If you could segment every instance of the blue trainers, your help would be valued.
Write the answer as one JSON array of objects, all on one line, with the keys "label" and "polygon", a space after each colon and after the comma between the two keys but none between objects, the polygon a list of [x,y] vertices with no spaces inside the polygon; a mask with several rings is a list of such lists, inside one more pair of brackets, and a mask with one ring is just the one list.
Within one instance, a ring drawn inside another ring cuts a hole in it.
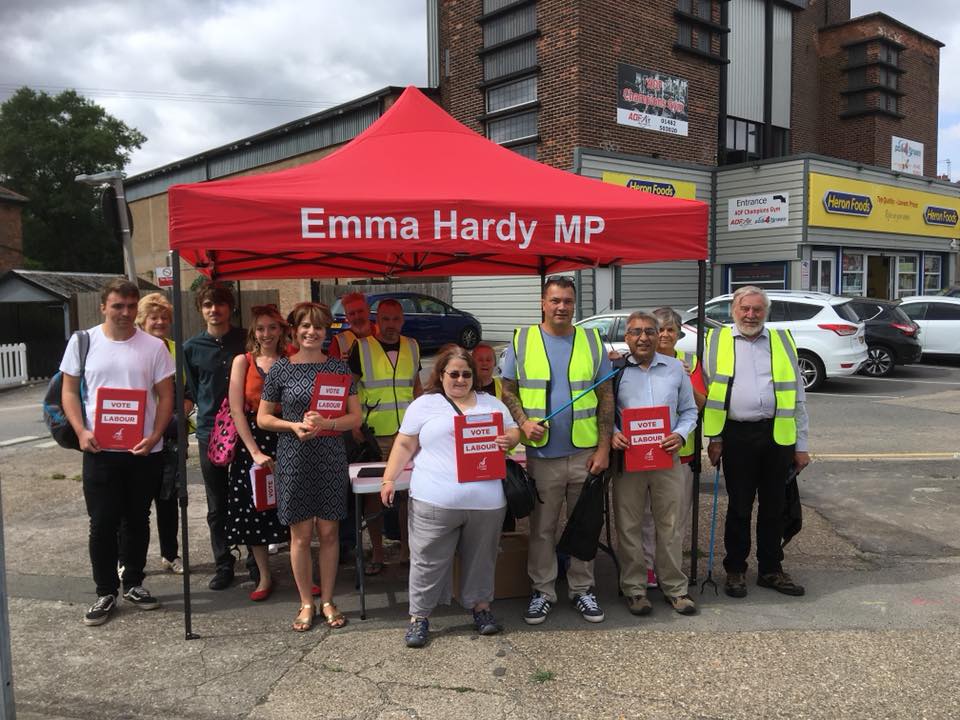
[{"label": "blue trainers", "polygon": [[524,615],[524,621],[529,625],[540,624],[544,622],[552,608],[552,603],[545,595],[538,591],[534,591],[529,601],[528,608]]},{"label": "blue trainers", "polygon": [[581,614],[584,620],[593,623],[598,623],[603,621],[605,617],[603,612],[598,603],[594,594],[590,592],[574,595],[571,601],[574,606]]},{"label": "blue trainers", "polygon": [[410,622],[404,638],[407,647],[414,648],[420,648],[425,646],[428,642],[429,622],[428,618],[421,618],[419,617]]}]

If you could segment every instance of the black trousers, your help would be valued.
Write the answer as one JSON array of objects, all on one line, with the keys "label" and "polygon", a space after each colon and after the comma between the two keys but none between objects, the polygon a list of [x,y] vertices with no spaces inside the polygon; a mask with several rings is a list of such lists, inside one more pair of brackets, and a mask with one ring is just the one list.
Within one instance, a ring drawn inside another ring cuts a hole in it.
[{"label": "black trousers", "polygon": [[217,466],[210,462],[207,455],[208,441],[199,441],[200,466],[204,482],[207,504],[207,521],[209,529],[213,556],[217,570],[233,572],[234,560],[226,539],[227,500],[228,496],[229,468]]},{"label": "black trousers", "polygon": [[759,574],[767,574],[782,570],[783,551],[781,546],[786,500],[786,482],[790,467],[794,460],[795,445],[785,446],[777,445],[773,439],[773,421],[739,422],[727,420],[724,426],[722,464],[728,497],[728,505],[724,534],[726,553],[723,565],[728,572],[746,572],[751,546],[751,520],[755,497],[758,501],[756,554]]},{"label": "black trousers", "polygon": [[103,451],[98,453],[84,452],[82,475],[84,496],[90,521],[89,538],[89,550],[97,596],[117,595],[120,583],[117,572],[119,553],[118,535],[122,524],[125,529],[125,568],[123,578],[124,591],[142,584],[149,540],[149,507],[159,484],[162,470],[162,458],[160,453],[153,453],[147,456],[136,456],[126,452]]}]

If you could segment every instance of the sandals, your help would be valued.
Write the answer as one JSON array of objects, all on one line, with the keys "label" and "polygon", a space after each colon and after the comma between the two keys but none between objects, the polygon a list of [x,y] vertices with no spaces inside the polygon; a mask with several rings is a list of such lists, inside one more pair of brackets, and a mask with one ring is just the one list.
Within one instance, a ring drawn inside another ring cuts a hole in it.
[{"label": "sandals", "polygon": [[[345,626],[348,621],[346,617],[337,608],[331,601],[322,603],[321,611],[324,617],[325,624],[332,629],[339,629]],[[326,611],[329,607],[333,611],[329,613]]]},{"label": "sandals", "polygon": [[379,575],[384,569],[385,563],[381,562],[377,562],[373,561],[365,565],[364,572],[365,576],[372,576]]},{"label": "sandals", "polygon": [[[316,613],[316,608],[312,603],[310,604],[301,605],[298,614],[292,624],[292,629],[297,632],[305,632],[310,630],[313,625]],[[305,619],[301,617],[302,612],[308,609],[311,611],[308,617]]]}]

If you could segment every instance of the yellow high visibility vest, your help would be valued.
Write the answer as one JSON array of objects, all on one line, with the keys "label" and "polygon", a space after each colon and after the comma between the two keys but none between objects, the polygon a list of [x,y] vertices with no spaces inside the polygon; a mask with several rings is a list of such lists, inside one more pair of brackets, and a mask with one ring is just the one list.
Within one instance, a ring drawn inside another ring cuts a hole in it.
[{"label": "yellow high visibility vest", "polygon": [[[797,439],[796,416],[797,384],[799,376],[796,345],[788,330],[768,330],[771,353],[771,366],[775,398],[774,439],[777,444],[787,446],[795,444]],[[705,351],[706,374],[709,381],[707,399],[704,411],[703,432],[709,437],[720,435],[725,425],[730,392],[734,380],[735,364],[735,354],[734,339],[731,327],[727,326],[718,329],[711,329],[707,335]]]},{"label": "yellow high visibility vest", "polygon": [[[679,453],[679,457],[687,457],[693,455],[695,451],[695,443],[696,427],[687,437],[684,444]],[[690,365],[690,371],[691,375],[696,370],[698,363],[697,357],[695,353],[689,353],[679,350],[675,350],[675,356],[682,362],[688,362]]]},{"label": "yellow high visibility vest", "polygon": [[340,351],[340,357],[345,360],[349,357],[350,351],[354,342],[358,339],[356,334],[351,330],[347,329],[339,333],[334,338],[339,345]]},{"label": "yellow high visibility vest", "polygon": [[494,396],[498,399],[502,399],[502,381],[500,377],[494,376],[493,380],[494,382]]},{"label": "yellow high visibility vest", "polygon": [[[514,346],[519,399],[528,418],[535,421],[546,417],[551,377],[550,365],[546,352],[542,331],[539,325],[516,329],[514,333]],[[576,326],[568,371],[568,379],[572,399],[592,385],[595,381],[601,365],[603,346],[597,329],[588,331]],[[573,417],[570,442],[577,448],[591,448],[597,445],[599,436],[596,410],[598,403],[595,391],[590,391],[572,405]],[[540,442],[535,442],[524,439],[524,443],[533,447],[543,447],[549,441],[549,429]]]},{"label": "yellow high visibility vest", "polygon": [[415,380],[418,372],[420,355],[418,343],[411,338],[401,336],[396,366],[392,364],[379,341],[372,336],[357,339],[362,372],[358,392],[367,424],[372,428],[376,436],[389,436],[397,433],[406,410],[414,398]]}]

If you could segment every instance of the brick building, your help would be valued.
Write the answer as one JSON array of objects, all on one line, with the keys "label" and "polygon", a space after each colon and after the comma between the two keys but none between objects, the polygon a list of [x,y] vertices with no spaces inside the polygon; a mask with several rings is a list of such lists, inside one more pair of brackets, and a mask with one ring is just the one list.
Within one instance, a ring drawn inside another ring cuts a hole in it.
[{"label": "brick building", "polygon": [[[694,198],[711,204],[712,291],[717,294],[749,281],[776,287],[894,297],[940,288],[954,276],[952,239],[960,235],[956,217],[960,202],[956,186],[936,180],[939,51],[943,44],[880,12],[851,19],[850,0],[648,0],[640,4],[603,0],[429,0],[431,82],[439,87],[443,105],[453,116],[494,141],[547,164],[641,190]],[[696,300],[696,271],[689,264],[669,263],[651,267],[600,268],[579,274],[583,315],[610,307],[643,307],[668,302],[685,307]],[[453,303],[478,313],[496,337],[515,323],[520,301],[536,288],[536,280],[495,279],[506,300],[495,310],[487,302],[490,278],[453,278]],[[860,216],[830,206],[821,213],[826,197],[870,197],[871,210]],[[766,205],[762,223],[742,208]],[[926,211],[946,208],[946,215]]]},{"label": "brick building", "polygon": [[0,273],[13,269],[17,269],[23,267],[22,213],[22,207],[29,199],[0,185]]}]

